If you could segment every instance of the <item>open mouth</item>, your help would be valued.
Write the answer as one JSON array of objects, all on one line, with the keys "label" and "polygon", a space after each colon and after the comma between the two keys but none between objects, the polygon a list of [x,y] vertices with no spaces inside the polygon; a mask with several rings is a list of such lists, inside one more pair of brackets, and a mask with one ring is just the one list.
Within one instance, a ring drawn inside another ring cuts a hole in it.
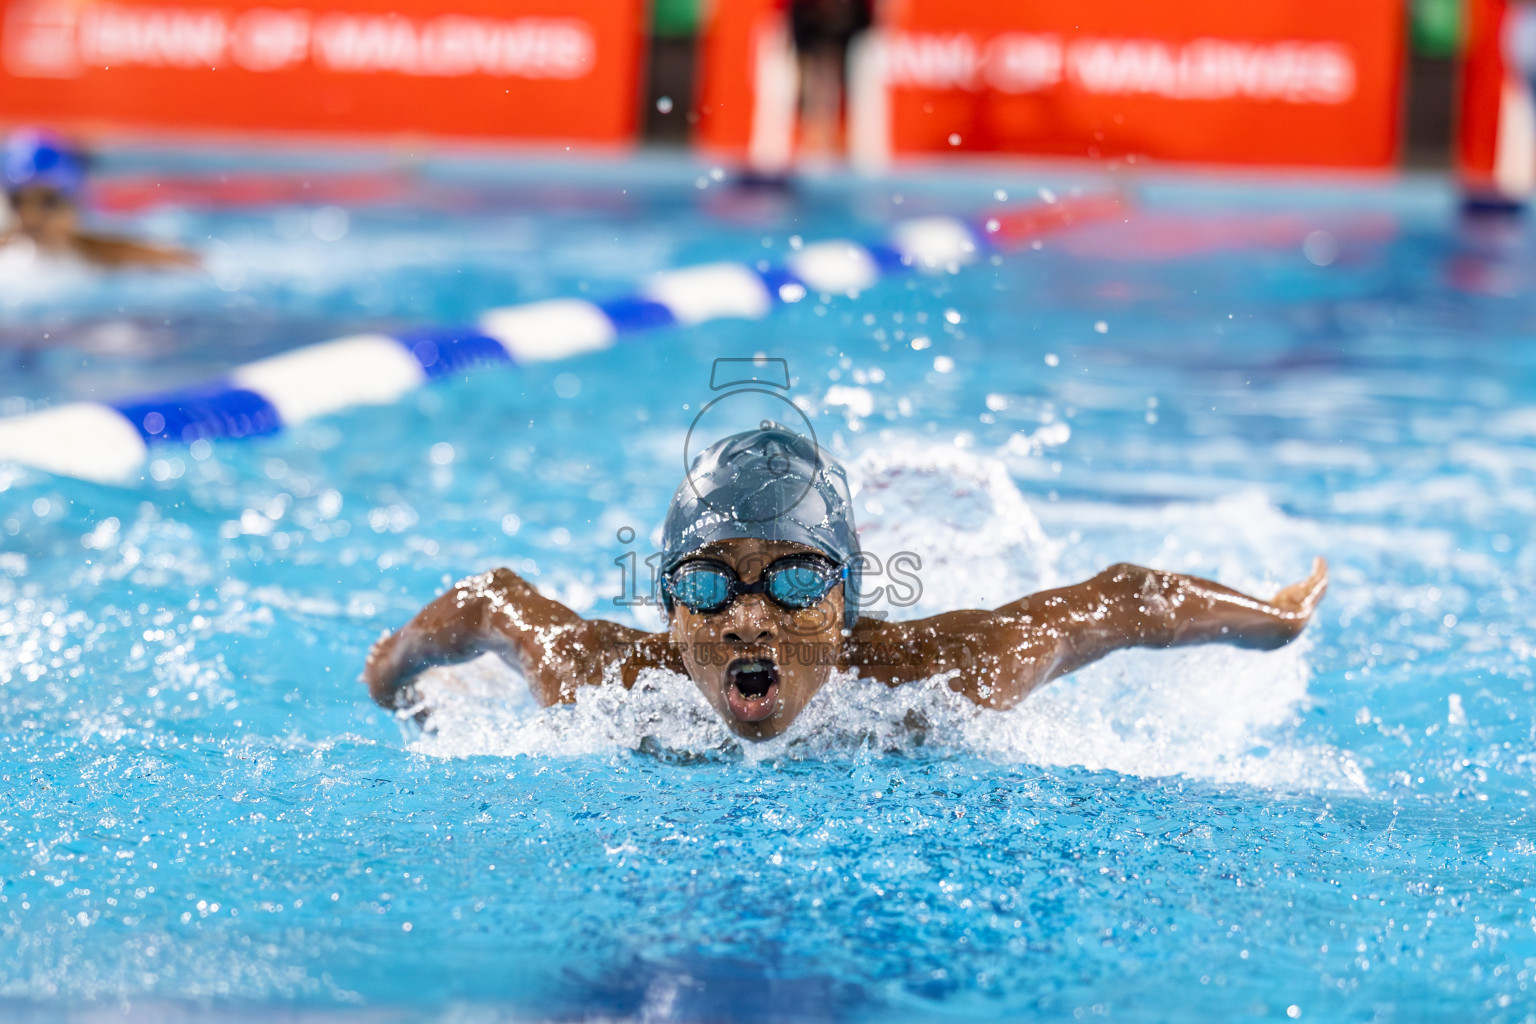
[{"label": "open mouth", "polygon": [[726,699],[732,713],[739,721],[758,722],[770,717],[776,709],[779,686],[779,672],[775,662],[766,658],[740,658],[731,662],[726,669]]}]

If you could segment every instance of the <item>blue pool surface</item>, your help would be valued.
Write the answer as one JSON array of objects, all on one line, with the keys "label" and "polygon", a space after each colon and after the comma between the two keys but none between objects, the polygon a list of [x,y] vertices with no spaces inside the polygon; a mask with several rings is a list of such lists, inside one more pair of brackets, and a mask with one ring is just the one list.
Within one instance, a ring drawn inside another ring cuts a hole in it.
[{"label": "blue pool surface", "polygon": [[[262,439],[158,449],[141,482],[118,488],[0,466],[0,1012],[7,1019],[858,1021],[1535,1021],[1536,543],[1536,241],[1527,222],[1464,222],[1442,180],[1309,182],[1148,175],[1128,220],[1080,226],[957,272],[893,278],[856,297],[809,297],[762,320],[667,328],[567,362],[490,370]],[[742,748],[685,681],[657,676],[632,692],[591,690],[573,708],[537,709],[512,673],[480,662],[427,683],[437,729],[424,734],[369,703],[358,676],[368,646],[459,576],[507,564],[582,611],[658,628],[655,609],[618,609],[619,560],[652,544],[717,355],[787,358],[796,402],[850,470],[867,548],[922,556],[922,599],[902,616],[993,604],[1127,560],[1190,572],[1267,594],[1328,557],[1333,587],[1302,642],[1272,654],[1215,648],[1120,654],[1049,686],[1009,713],[976,712],[935,684],[891,690],[849,679],[829,687],[784,739]],[[734,194],[704,166],[658,157],[611,165],[477,159],[417,161],[135,152],[108,156],[105,178],[376,175],[405,184],[384,200],[152,206],[99,221],[199,248],[206,276],[0,275],[0,414],[195,384],[250,359],[339,334],[470,319],[484,307],[547,297],[620,295],[654,270],[709,260],[781,260],[800,239],[877,238],[899,217],[966,213],[1106,184],[1052,170],[989,167],[874,183],[828,176],[790,196]]]}]

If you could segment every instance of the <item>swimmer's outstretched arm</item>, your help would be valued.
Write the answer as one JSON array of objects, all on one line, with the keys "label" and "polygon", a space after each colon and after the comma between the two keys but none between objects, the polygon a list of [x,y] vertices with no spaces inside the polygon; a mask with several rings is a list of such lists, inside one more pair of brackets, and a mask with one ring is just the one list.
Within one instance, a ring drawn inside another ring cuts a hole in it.
[{"label": "swimmer's outstretched arm", "polygon": [[1268,601],[1246,595],[1209,580],[1125,564],[1115,565],[1083,583],[1031,595],[992,611],[957,611],[914,622],[880,623],[861,619],[850,641],[848,661],[863,668],[865,674],[893,685],[955,670],[951,686],[985,707],[1013,707],[1035,688],[1117,650],[1133,647],[1171,647],[1214,642],[1259,649],[1277,649],[1300,635],[1327,587],[1327,562],[1318,557],[1309,578],[1285,588]]},{"label": "swimmer's outstretched arm", "polygon": [[193,269],[201,266],[201,260],[196,254],[181,248],[77,231],[71,238],[71,243],[81,257],[102,267],[117,268],[133,266],[167,269]]},{"label": "swimmer's outstretched arm", "polygon": [[652,634],[607,621],[585,619],[559,602],[546,597],[509,569],[499,569],[464,579],[424,608],[405,627],[374,644],[362,675],[374,700],[385,707],[398,707],[410,682],[425,669],[494,653],[523,673],[536,699],[546,705],[574,700],[577,686],[602,684],[608,673],[617,669],[619,681],[629,687],[642,668],[663,666],[681,669],[668,647],[665,634]]}]

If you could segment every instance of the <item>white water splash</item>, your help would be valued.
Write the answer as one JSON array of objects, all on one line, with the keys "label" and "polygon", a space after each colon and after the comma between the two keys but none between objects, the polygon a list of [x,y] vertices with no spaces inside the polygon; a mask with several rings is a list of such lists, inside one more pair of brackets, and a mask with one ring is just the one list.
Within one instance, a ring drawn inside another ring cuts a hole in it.
[{"label": "white water splash", "polygon": [[53,256],[42,253],[27,237],[17,237],[0,246],[0,308],[27,306],[64,297],[91,282],[93,271],[84,261],[68,256]]},{"label": "white water splash", "polygon": [[[921,558],[922,595],[915,605],[892,614],[893,618],[919,617],[957,608],[994,607],[1053,584],[1059,545],[1049,539],[1002,463],[948,446],[907,445],[868,451],[849,466],[861,546],[883,562],[898,552],[913,552]],[[866,580],[866,590],[879,579]]]},{"label": "white water splash", "polygon": [[[1041,689],[1008,713],[978,709],[937,679],[896,688],[851,677],[837,677],[816,697],[783,737],[758,744],[736,740],[687,678],[666,672],[646,672],[632,692],[613,686],[585,689],[571,707],[538,709],[518,675],[492,658],[427,674],[419,686],[433,723],[412,748],[433,756],[501,755],[566,756],[643,749],[683,756],[738,755],[755,761],[788,758],[833,759],[870,752],[933,749],[969,753],[1002,762],[1085,767],[1144,776],[1179,776],[1287,790],[1366,788],[1360,769],[1346,753],[1296,737],[1308,700],[1305,640],[1276,652],[1261,652],[1214,646],[1175,651],[1135,651],[1119,653]],[[997,461],[938,447],[868,455],[853,465],[864,544],[883,553],[912,549],[923,556],[923,599],[907,615],[928,614],[952,607],[995,605],[1053,582],[1059,545],[1046,536],[1025,499]],[[1244,522],[1229,525],[1246,543],[1224,549],[1221,564],[1247,583],[1264,575],[1266,544],[1288,521],[1276,510],[1257,518],[1247,503],[1238,504]],[[1186,521],[1209,541],[1218,505],[1186,507]]]}]

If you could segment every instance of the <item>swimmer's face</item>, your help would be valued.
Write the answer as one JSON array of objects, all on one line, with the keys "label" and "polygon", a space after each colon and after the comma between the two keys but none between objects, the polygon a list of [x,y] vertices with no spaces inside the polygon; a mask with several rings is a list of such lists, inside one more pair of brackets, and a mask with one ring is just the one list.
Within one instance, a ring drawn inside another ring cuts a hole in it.
[{"label": "swimmer's face", "polygon": [[33,185],[20,188],[9,195],[11,206],[15,212],[20,230],[43,248],[61,247],[67,243],[76,226],[77,214],[73,201],[61,191],[50,186]]},{"label": "swimmer's face", "polygon": [[[680,647],[687,672],[734,733],[746,739],[763,740],[782,734],[829,678],[841,657],[844,607],[841,583],[825,599],[809,609],[792,610],[781,607],[764,594],[743,594],[718,611],[700,614],[675,601],[670,627],[671,640]],[[732,568],[743,583],[755,583],[766,566],[789,555],[820,554],[813,549],[791,542],[738,539],[709,544],[684,560],[707,559]]]}]

